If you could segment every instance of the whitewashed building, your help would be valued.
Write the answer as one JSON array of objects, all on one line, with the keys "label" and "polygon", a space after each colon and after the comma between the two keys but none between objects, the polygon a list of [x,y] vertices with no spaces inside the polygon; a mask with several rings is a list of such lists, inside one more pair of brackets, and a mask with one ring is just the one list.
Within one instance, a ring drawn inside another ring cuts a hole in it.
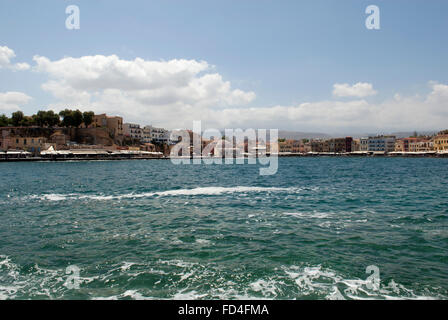
[{"label": "whitewashed building", "polygon": [[360,142],[359,151],[369,151],[369,138],[360,138]]},{"label": "whitewashed building", "polygon": [[146,143],[156,142],[157,143],[168,143],[170,136],[170,134],[168,130],[161,128],[156,128],[150,125],[151,126],[145,126],[142,131],[142,141]]},{"label": "whitewashed building", "polygon": [[143,130],[141,129],[139,124],[138,124],[127,123],[123,124],[123,132],[125,136],[135,139],[142,140],[142,138]]}]

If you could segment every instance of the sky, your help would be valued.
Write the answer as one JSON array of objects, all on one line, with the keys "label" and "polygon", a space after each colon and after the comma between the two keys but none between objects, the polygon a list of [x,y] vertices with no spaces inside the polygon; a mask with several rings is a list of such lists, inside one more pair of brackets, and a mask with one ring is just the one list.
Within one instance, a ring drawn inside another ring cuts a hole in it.
[{"label": "sky", "polygon": [[[62,1],[0,0],[0,112],[9,115],[18,109],[29,115],[39,110],[73,108],[123,116],[126,122],[169,128],[191,128],[194,120],[202,120],[203,128],[272,128],[306,132],[349,133],[439,130],[448,128],[448,0],[368,0],[309,0],[305,1],[227,0],[202,0],[118,1],[110,0]],[[370,4],[379,7],[380,29],[366,29],[366,9]],[[79,29],[67,29],[66,20],[70,15],[65,12],[68,5],[76,5],[79,9]]]}]

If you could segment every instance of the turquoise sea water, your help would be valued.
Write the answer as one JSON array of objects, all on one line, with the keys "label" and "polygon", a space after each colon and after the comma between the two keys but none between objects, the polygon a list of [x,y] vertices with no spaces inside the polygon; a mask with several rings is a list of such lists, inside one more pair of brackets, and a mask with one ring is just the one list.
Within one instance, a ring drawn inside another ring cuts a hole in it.
[{"label": "turquoise sea water", "polygon": [[[0,299],[93,299],[97,298],[124,299],[238,299],[249,298],[285,299],[448,298],[448,159],[357,158],[280,158],[278,173],[272,176],[259,176],[258,165],[174,165],[168,160],[43,163],[0,163]],[[371,287],[365,268],[372,265],[379,268],[379,287]],[[78,289],[73,287],[66,269],[69,265],[79,268]]]}]

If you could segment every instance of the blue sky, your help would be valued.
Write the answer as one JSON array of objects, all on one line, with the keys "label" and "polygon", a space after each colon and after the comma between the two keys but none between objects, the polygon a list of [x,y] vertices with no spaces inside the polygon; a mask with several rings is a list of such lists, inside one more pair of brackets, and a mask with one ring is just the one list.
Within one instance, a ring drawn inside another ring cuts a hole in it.
[{"label": "blue sky", "polygon": [[[422,96],[418,103],[424,103],[426,98],[434,90],[433,83],[448,85],[448,45],[446,39],[448,27],[448,2],[443,0],[421,1],[416,0],[372,1],[351,0],[343,1],[265,1],[261,0],[217,1],[173,1],[169,0],[157,1],[44,1],[0,0],[0,45],[12,49],[16,55],[12,62],[27,62],[32,68],[21,72],[6,68],[0,69],[0,92],[22,92],[33,99],[19,107],[27,113],[35,112],[43,106],[56,105],[55,91],[42,90],[42,84],[56,76],[48,71],[36,71],[33,56],[38,55],[55,62],[65,57],[104,56],[117,55],[120,59],[131,61],[138,57],[146,61],[168,61],[174,59],[206,61],[212,68],[205,72],[217,73],[235,89],[255,93],[256,97],[244,103],[244,108],[266,108],[276,106],[295,106],[305,103],[334,102],[333,86],[337,83],[353,85],[357,83],[369,83],[377,93],[367,97],[356,97],[374,105],[380,105],[397,94],[404,97]],[[348,130],[360,131],[378,128],[383,130],[406,129],[406,123],[382,123],[380,119],[372,126],[361,122],[359,126],[344,125],[334,126],[314,121],[305,123],[299,119],[289,122],[282,118],[273,122],[259,121],[260,125],[277,125],[282,129],[309,130],[331,132]],[[381,30],[368,30],[365,26],[365,8],[372,3],[380,8]],[[65,7],[72,4],[80,7],[80,30],[66,30],[65,25]],[[151,116],[152,106],[148,106],[148,121],[167,126],[175,126],[172,121],[165,121],[161,115]],[[419,128],[427,129],[444,125],[433,121]],[[337,101],[347,102],[353,97],[337,97]],[[420,124],[410,123],[408,129],[412,130]],[[129,113],[130,120],[137,121],[136,116]],[[232,124],[228,121],[217,125]]]}]

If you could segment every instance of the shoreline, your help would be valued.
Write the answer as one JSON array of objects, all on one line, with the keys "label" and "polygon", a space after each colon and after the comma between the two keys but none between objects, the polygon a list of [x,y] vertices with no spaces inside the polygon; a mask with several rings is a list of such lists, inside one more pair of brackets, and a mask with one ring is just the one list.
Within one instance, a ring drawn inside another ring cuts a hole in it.
[{"label": "shoreline", "polygon": [[[0,158],[0,162],[53,162],[76,161],[112,161],[135,160],[167,160],[172,159],[168,156],[160,156],[156,157],[152,156],[137,156],[127,155],[129,156],[109,157],[100,156],[92,157],[85,156],[71,157],[16,157]],[[292,154],[279,154],[278,157],[337,157],[362,157],[375,158],[379,157],[384,158],[448,158],[448,153],[444,153],[410,154],[409,153],[405,154],[371,154],[367,153],[363,154],[358,153],[348,154],[317,153],[308,154],[290,153]],[[176,157],[177,159],[181,159],[183,157]],[[193,159],[193,156],[188,158]]]},{"label": "shoreline", "polygon": [[69,157],[65,158],[61,157],[54,158],[42,157],[30,157],[26,158],[6,158],[0,159],[0,163],[3,162],[54,162],[87,161],[113,161],[136,160],[165,160],[170,159],[167,157],[112,157],[108,158],[104,157],[100,158],[86,157]]}]

